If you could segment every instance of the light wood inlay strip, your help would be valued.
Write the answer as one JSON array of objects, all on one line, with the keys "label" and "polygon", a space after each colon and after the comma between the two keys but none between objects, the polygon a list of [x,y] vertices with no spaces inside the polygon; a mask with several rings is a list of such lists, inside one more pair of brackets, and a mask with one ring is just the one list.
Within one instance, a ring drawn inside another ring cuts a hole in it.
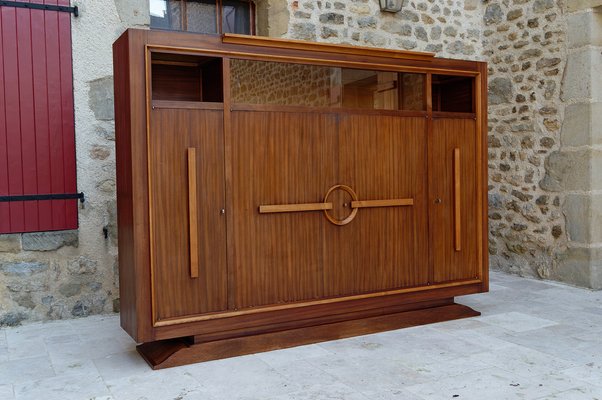
[{"label": "light wood inlay strip", "polygon": [[461,251],[461,192],[460,169],[460,149],[455,147],[454,152],[454,162],[453,166],[454,180],[454,230],[455,233],[454,238],[454,243],[455,251]]},{"label": "light wood inlay strip", "polygon": [[199,258],[198,249],[199,245],[198,230],[197,188],[196,159],[196,148],[187,148],[188,164],[188,179],[189,215],[189,232],[190,240],[189,244],[190,260],[190,278],[199,278]]},{"label": "light wood inlay strip", "polygon": [[154,327],[168,326],[202,321],[233,317],[241,315],[249,315],[281,310],[294,309],[318,305],[335,303],[379,297],[408,293],[414,293],[452,287],[465,286],[483,283],[478,279],[472,279],[470,280],[465,280],[448,282],[440,284],[435,284],[427,286],[421,286],[385,291],[323,299],[310,301],[306,301],[270,306],[265,306],[233,311],[211,313],[181,318],[163,319],[154,323]]},{"label": "light wood inlay strip", "polygon": [[259,207],[259,211],[261,214],[268,213],[297,212],[310,211],[318,211],[329,210],[333,209],[333,203],[306,203],[304,204],[295,204],[273,205],[263,205]]},{"label": "light wood inlay strip", "polygon": [[377,200],[370,200],[356,201],[352,201],[351,206],[353,208],[364,208],[383,207],[406,206],[410,206],[414,204],[414,200],[411,198],[405,199],[399,199]]}]

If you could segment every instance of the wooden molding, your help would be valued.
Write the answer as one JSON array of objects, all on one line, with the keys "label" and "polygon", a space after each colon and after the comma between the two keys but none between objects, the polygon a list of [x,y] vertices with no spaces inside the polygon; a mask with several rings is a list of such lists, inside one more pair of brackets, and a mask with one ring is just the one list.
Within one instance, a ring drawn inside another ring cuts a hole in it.
[{"label": "wooden molding", "polygon": [[321,43],[298,40],[253,36],[227,33],[222,36],[222,43],[232,44],[273,48],[279,48],[331,53],[340,54],[359,55],[410,60],[431,61],[435,57],[435,53],[410,51],[392,50],[360,46],[356,46],[341,44]]}]

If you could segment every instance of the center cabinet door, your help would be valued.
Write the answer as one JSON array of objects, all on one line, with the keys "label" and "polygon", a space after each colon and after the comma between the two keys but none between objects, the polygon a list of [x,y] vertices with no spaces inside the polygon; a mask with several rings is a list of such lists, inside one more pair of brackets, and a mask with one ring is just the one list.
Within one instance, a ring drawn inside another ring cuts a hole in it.
[{"label": "center cabinet door", "polygon": [[[427,156],[426,145],[426,119],[422,117],[406,117],[382,114],[366,115],[349,113],[341,115],[338,149],[339,168],[338,181],[352,188],[360,202],[365,202],[365,207],[358,208],[355,218],[345,226],[328,224],[325,237],[325,291],[327,296],[340,296],[426,285],[429,277],[428,262],[427,177],[425,173]],[[349,207],[352,199],[344,193],[339,192],[339,197],[333,196],[334,211],[340,210],[340,219],[345,218],[352,211]]]},{"label": "center cabinet door", "polygon": [[[428,280],[428,241],[426,209],[426,118],[373,115],[346,115],[342,113],[296,112],[232,111],[233,214],[234,276],[234,303],[240,308],[374,292],[426,284]],[[335,189],[325,201],[329,189],[343,184],[356,194],[359,202],[365,201],[366,206],[356,210],[354,219],[344,225],[335,225],[321,210],[265,213],[259,213],[259,206],[272,205],[300,206],[310,203],[331,203],[332,210],[326,210],[334,221],[346,220],[353,211],[352,197],[346,190]]]},{"label": "center cabinet door", "polygon": [[258,213],[259,205],[281,205],[297,203],[320,203],[333,182],[337,181],[337,155],[338,125],[336,115],[315,113],[244,111],[235,111],[231,113],[233,137],[232,148],[233,181],[232,185],[234,262],[233,267],[235,284],[233,288],[235,308],[241,308],[321,298],[324,292],[323,283],[325,227],[328,223],[320,211],[306,212]]},{"label": "center cabinet door", "polygon": [[220,212],[225,206],[224,171],[223,111],[215,110],[157,108],[150,111],[149,153],[152,278],[154,319],[161,320],[227,309],[226,230],[225,216]]}]

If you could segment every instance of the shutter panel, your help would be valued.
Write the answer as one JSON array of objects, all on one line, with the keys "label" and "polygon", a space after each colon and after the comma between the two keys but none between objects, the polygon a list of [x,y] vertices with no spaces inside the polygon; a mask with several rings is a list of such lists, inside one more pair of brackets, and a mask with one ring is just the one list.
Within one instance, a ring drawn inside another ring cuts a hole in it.
[{"label": "shutter panel", "polygon": [[[77,192],[76,177],[73,88],[71,49],[71,14],[64,12],[8,7],[0,7],[0,196],[63,194],[73,194]],[[8,233],[76,229],[78,224],[77,199],[63,200],[39,200],[0,202],[0,233]],[[46,0],[44,4],[69,6],[69,0]]]}]

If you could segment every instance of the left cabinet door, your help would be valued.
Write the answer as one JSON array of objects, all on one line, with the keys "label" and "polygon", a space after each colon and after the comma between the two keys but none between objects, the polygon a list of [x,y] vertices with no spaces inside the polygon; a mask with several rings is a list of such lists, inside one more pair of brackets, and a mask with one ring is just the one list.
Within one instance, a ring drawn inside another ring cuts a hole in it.
[{"label": "left cabinet door", "polygon": [[223,120],[223,110],[157,108],[150,111],[149,148],[149,191],[151,247],[152,304],[154,321],[177,318],[227,309],[226,228],[226,222],[221,210],[225,208]]}]

